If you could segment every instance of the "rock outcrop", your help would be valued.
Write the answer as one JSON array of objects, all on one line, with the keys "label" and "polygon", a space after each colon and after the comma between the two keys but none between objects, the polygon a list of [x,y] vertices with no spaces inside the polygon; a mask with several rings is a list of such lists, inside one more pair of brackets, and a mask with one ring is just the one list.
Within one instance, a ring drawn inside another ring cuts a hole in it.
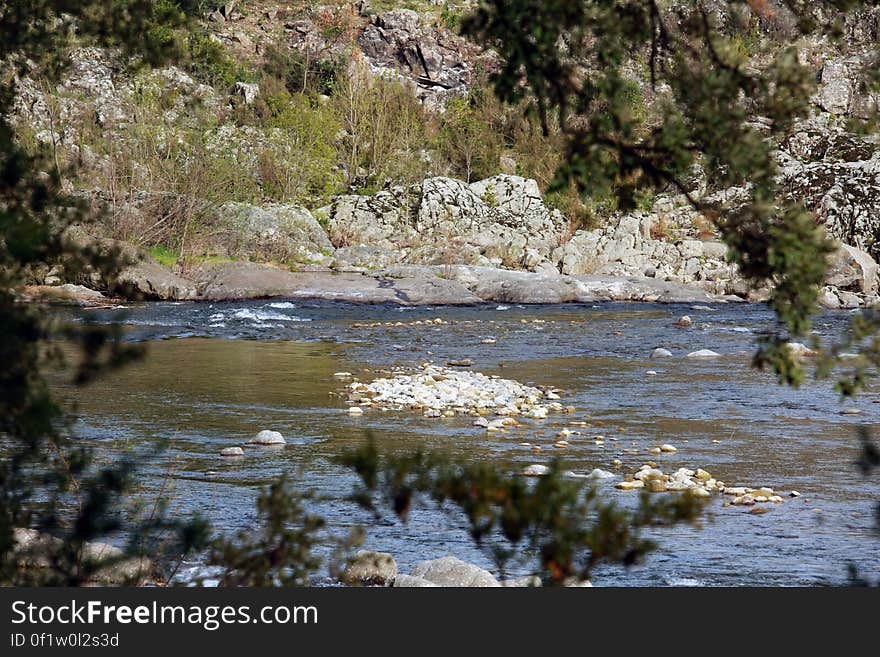
[{"label": "rock outcrop", "polygon": [[[420,185],[383,191],[371,196],[338,196],[330,206],[316,212],[326,219],[331,240],[337,247],[364,247],[386,250],[377,253],[384,262],[404,262],[418,264],[464,263],[534,268],[547,260],[566,229],[567,222],[560,212],[545,206],[535,181],[503,174],[470,185],[455,179],[440,177],[428,178]],[[348,251],[342,254],[356,257],[357,261],[344,264],[362,264],[361,254]]]},{"label": "rock outcrop", "polygon": [[819,81],[819,89],[814,100],[821,109],[833,115],[861,118],[867,118],[880,107],[880,95],[862,92],[860,82],[866,70],[870,70],[877,65],[874,57],[870,55],[852,54],[835,58],[825,62],[821,70]]},{"label": "rock outcrop", "polygon": [[327,264],[334,249],[323,229],[307,209],[297,205],[269,205],[261,207],[240,203],[226,203],[216,210],[217,222],[223,232],[223,238],[219,241],[227,257],[238,258],[245,257],[268,261],[287,262],[311,262]]},{"label": "rock outcrop", "polygon": [[728,294],[730,282],[736,278],[736,272],[726,260],[726,246],[718,241],[687,238],[669,240],[651,238],[652,228],[662,220],[657,213],[643,213],[624,216],[600,229],[576,232],[569,241],[554,252],[553,257],[563,273],[574,275],[588,274],[606,276],[642,277],[674,282],[694,284],[715,294]]},{"label": "rock outcrop", "polygon": [[441,111],[450,97],[465,94],[477,67],[490,69],[496,59],[492,53],[484,52],[480,47],[445,28],[423,24],[418,13],[408,9],[397,9],[378,14],[358,37],[357,43],[366,59],[374,70],[381,73],[392,72],[402,77],[413,85],[416,95],[430,110]]},{"label": "rock outcrop", "polygon": [[122,270],[116,281],[113,291],[126,296],[138,295],[147,300],[182,300],[187,301],[199,298],[197,287],[194,282],[177,274],[155,261],[148,259],[137,263]]}]

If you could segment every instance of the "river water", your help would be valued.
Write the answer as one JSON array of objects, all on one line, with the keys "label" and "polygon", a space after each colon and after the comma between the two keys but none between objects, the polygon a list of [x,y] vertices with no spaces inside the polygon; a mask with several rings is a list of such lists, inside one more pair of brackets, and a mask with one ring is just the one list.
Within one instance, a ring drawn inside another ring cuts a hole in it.
[{"label": "river water", "polygon": [[[653,531],[661,549],[637,567],[601,567],[594,575],[595,585],[809,585],[846,583],[849,562],[873,577],[880,573],[880,543],[873,524],[877,489],[856,470],[858,424],[875,424],[880,410],[880,388],[871,388],[852,401],[842,402],[829,381],[811,382],[796,390],[778,385],[771,375],[749,367],[757,333],[772,326],[774,316],[762,305],[687,306],[638,304],[540,306],[402,307],[300,301],[266,300],[215,304],[147,304],[125,310],[128,338],[148,343],[148,358],[81,391],[64,390],[79,403],[77,433],[97,445],[106,458],[167,439],[171,447],[145,467],[145,489],[154,490],[170,475],[172,514],[203,513],[221,530],[232,532],[253,527],[258,488],[286,472],[302,489],[314,489],[327,499],[318,508],[336,531],[371,521],[348,501],[355,477],[333,462],[337,453],[360,445],[370,429],[383,450],[407,452],[421,446],[445,450],[461,457],[519,466],[562,457],[567,468],[583,473],[623,460],[622,474],[654,459],[664,471],[702,467],[729,485],[771,486],[787,497],[761,516],[743,507],[724,507],[716,494],[700,527],[682,526]],[[332,394],[344,386],[332,374],[346,370],[366,381],[383,367],[472,358],[474,369],[531,384],[558,386],[576,414],[532,421],[507,434],[487,433],[468,418],[427,419],[416,413],[369,411],[361,417],[349,417],[343,399]],[[489,568],[490,561],[471,543],[460,518],[428,507],[414,510],[407,525],[389,520],[369,529],[366,547],[393,553],[403,573],[419,560],[452,554]],[[280,431],[289,443],[282,449],[247,449],[243,458],[220,458],[221,448],[241,444],[262,428]],[[556,433],[569,420],[587,417],[594,427],[582,430],[619,438],[597,447],[589,433],[563,450],[552,448]],[[816,331],[831,336],[847,322],[846,312],[828,313],[817,318]],[[619,478],[597,484],[608,497],[630,505],[638,494],[612,488]],[[685,359],[686,352],[706,348],[724,355],[712,360]],[[646,449],[661,442],[676,445],[678,452],[654,457]],[[673,359],[648,360],[654,347],[671,349]],[[692,329],[676,328],[673,321],[686,313],[695,320]],[[87,311],[92,319],[112,321],[115,311]],[[413,325],[417,321],[438,317],[450,323],[442,325]],[[544,446],[538,454],[519,443]],[[859,409],[862,414],[841,414],[842,409]]]}]

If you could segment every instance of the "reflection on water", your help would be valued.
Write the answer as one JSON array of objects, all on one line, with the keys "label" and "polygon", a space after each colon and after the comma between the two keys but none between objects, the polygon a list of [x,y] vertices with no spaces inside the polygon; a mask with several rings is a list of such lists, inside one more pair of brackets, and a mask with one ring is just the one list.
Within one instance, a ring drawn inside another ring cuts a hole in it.
[{"label": "reflection on water", "polygon": [[[840,415],[841,405],[826,381],[791,391],[748,366],[754,334],[769,326],[773,316],[759,306],[716,307],[712,310],[670,306],[607,304],[601,306],[414,308],[275,301],[220,304],[151,304],[129,311],[130,339],[150,340],[147,359],[83,391],[68,391],[80,404],[79,434],[100,443],[108,455],[157,441],[171,441],[160,461],[148,465],[148,488],[170,469],[174,483],[172,506],[176,513],[203,512],[220,528],[234,531],[251,525],[257,488],[284,473],[328,498],[318,509],[339,529],[370,520],[345,499],[355,480],[333,462],[339,451],[358,445],[370,429],[384,450],[407,450],[426,445],[472,459],[490,459],[510,465],[543,462],[561,455],[572,470],[610,469],[618,457],[627,472],[654,458],[664,470],[702,466],[729,484],[763,485],[804,494],[756,517],[737,507],[724,508],[716,497],[703,528],[677,527],[656,532],[663,550],[632,570],[611,568],[597,574],[597,584],[633,585],[654,584],[807,584],[844,582],[850,559],[872,574],[880,571],[876,537],[871,532],[875,492],[854,469],[857,423],[876,423],[878,407],[870,390],[846,407],[861,409],[862,415]],[[488,434],[465,418],[429,420],[413,413],[372,411],[353,419],[333,392],[341,388],[333,373],[345,369],[367,380],[379,368],[468,357],[477,369],[526,382],[563,387],[578,419],[604,423],[584,430],[618,438],[596,447],[589,432],[564,450],[548,449],[566,418],[532,421],[506,434]],[[488,566],[455,518],[427,509],[414,514],[408,526],[388,522],[369,531],[368,547],[393,552],[404,571],[415,561],[451,553]],[[244,457],[225,459],[217,455],[223,447],[241,444],[262,428],[280,431],[289,443],[281,449],[247,449]],[[683,354],[706,347],[725,355],[713,361],[686,360]],[[840,328],[846,316],[828,313],[816,325],[828,334]],[[656,458],[646,450],[659,442],[673,443],[679,452]],[[613,490],[613,481],[602,488],[625,505],[634,502],[633,494]],[[673,327],[673,320],[686,312],[696,321],[693,330]],[[660,345],[672,351],[674,359],[648,360],[649,352]],[[413,324],[435,316],[447,320],[445,325]],[[546,446],[537,455],[521,442]]]}]

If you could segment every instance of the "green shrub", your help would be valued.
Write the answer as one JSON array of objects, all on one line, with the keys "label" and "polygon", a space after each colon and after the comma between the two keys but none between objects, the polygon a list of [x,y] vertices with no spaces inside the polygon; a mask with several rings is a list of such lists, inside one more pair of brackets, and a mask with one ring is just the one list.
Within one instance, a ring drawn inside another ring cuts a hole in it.
[{"label": "green shrub", "polygon": [[273,114],[268,124],[268,139],[260,157],[260,170],[264,196],[277,200],[292,201],[309,205],[321,205],[328,201],[331,194],[338,191],[341,180],[341,174],[338,169],[334,139],[340,128],[339,120],[327,107],[313,101],[303,94],[284,94],[269,98],[268,104]]},{"label": "green shrub", "polygon": [[237,81],[251,79],[251,74],[241,65],[232,58],[224,47],[212,38],[211,34],[203,30],[190,33],[188,40],[188,70],[197,78],[205,83],[218,88],[227,88]]}]

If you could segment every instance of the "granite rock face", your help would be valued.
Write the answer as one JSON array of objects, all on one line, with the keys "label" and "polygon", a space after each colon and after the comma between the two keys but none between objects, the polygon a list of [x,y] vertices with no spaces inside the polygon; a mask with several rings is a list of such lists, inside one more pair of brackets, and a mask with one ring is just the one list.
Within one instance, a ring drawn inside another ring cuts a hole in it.
[{"label": "granite rock face", "polygon": [[321,262],[328,260],[334,249],[323,229],[309,210],[297,205],[269,205],[262,207],[239,203],[226,203],[217,210],[217,222],[225,229],[226,235],[223,241],[228,257],[247,257],[284,262]]},{"label": "granite rock face", "polygon": [[[533,269],[547,260],[567,227],[567,222],[560,212],[545,206],[535,181],[504,173],[470,185],[462,181],[443,177],[428,178],[419,185],[392,188],[370,196],[342,196],[335,198],[331,205],[315,212],[326,219],[331,241],[339,248],[379,248],[400,253],[396,258],[382,257],[385,262],[393,260],[416,264],[439,264],[445,261],[457,264],[495,264]],[[346,252],[341,256],[351,263],[353,253]]]}]

